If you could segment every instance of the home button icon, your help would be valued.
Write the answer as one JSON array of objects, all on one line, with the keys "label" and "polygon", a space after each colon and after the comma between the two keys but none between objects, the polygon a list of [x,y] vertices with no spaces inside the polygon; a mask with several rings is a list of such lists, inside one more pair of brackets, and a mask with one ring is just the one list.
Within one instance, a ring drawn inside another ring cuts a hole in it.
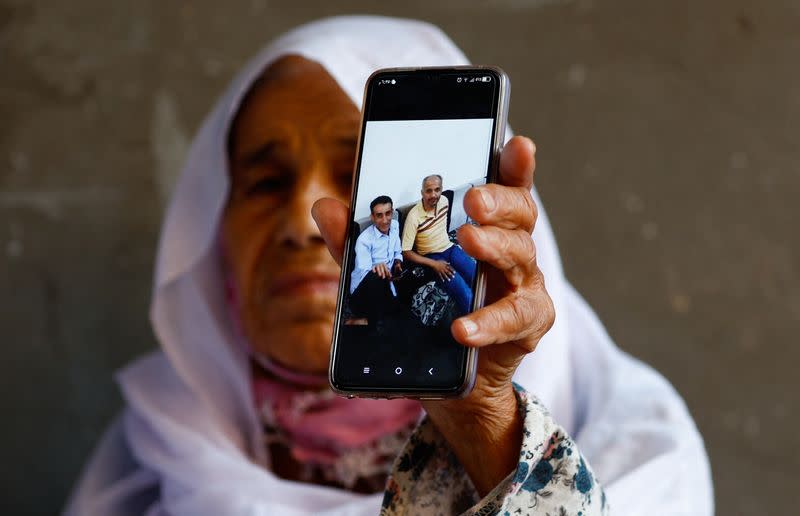
[{"label": "home button icon", "polygon": [[395,370],[395,374],[398,375],[400,375],[402,373],[402,369],[401,367],[397,367]]}]

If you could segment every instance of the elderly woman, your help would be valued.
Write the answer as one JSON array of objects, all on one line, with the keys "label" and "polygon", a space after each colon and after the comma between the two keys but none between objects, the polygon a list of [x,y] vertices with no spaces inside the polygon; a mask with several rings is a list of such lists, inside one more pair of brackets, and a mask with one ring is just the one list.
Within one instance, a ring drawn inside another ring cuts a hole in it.
[{"label": "elderly woman", "polygon": [[522,136],[508,140],[501,157],[500,184],[476,188],[465,197],[465,210],[482,226],[465,228],[459,235],[465,251],[491,265],[487,307],[453,323],[452,333],[464,345],[481,347],[477,386],[466,399],[445,401],[347,400],[333,396],[325,384],[332,325],[357,138],[361,92],[367,76],[379,67],[466,64],[464,56],[436,27],[411,21],[358,17],[326,20],[301,27],[274,41],[239,74],[203,125],[191,149],[164,223],[157,263],[151,318],[161,349],[128,366],[117,376],[128,406],[100,443],[67,507],[68,514],[376,514],[529,513],[614,514],[711,514],[711,480],[702,441],[681,399],[661,376],[616,349],[591,310],[565,280],[550,227],[533,191],[534,145]]}]

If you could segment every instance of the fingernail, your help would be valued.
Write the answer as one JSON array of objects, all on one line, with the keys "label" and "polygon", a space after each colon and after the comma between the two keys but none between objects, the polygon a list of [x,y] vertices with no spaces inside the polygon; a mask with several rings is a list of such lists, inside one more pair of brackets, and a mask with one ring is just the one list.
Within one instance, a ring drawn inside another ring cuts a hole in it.
[{"label": "fingernail", "polygon": [[462,325],[468,336],[472,336],[476,334],[478,330],[477,324],[471,320],[467,319],[462,320]]},{"label": "fingernail", "polygon": [[490,193],[482,189],[479,190],[486,211],[491,212],[495,210],[496,204],[494,198]]}]

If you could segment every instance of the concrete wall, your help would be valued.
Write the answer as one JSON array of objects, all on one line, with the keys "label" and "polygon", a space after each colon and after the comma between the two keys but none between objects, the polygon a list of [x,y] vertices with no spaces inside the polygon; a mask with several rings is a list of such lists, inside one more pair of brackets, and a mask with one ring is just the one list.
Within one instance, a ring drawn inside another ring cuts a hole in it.
[{"label": "concrete wall", "polygon": [[111,372],[156,345],[146,319],[154,250],[164,203],[190,137],[214,99],[243,61],[273,36],[301,22],[325,15],[362,12],[419,17],[441,25],[475,62],[501,64],[513,81],[511,120],[517,132],[534,136],[539,147],[537,183],[556,230],[568,276],[597,310],[620,346],[664,372],[686,399],[706,439],[714,470],[719,515],[794,513],[799,466],[797,334],[800,329],[799,233],[794,226],[800,189],[800,66],[800,4],[790,0],[743,1],[536,0],[367,2],[279,1],[106,2],[91,0],[64,2],[0,0],[0,328],[2,332],[2,513],[41,514],[57,512],[99,434],[121,405]]}]

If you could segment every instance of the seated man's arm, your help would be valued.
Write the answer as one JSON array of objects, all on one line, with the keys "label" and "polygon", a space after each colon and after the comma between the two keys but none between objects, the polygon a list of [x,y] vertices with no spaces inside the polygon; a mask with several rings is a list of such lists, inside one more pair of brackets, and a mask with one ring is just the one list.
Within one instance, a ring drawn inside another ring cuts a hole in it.
[{"label": "seated man's arm", "polygon": [[418,220],[410,216],[405,225],[402,240],[402,256],[404,260],[414,263],[432,268],[438,274],[442,280],[448,280],[454,273],[451,267],[445,262],[431,259],[421,255],[413,250],[417,234],[417,230]]},{"label": "seated man's arm", "polygon": [[[395,261],[402,261],[403,259],[401,239],[398,238],[394,240],[392,249],[393,257]],[[392,229],[400,238],[399,231],[399,225],[396,221],[392,221]]]},{"label": "seated man's arm", "polygon": [[[416,240],[418,220],[413,215],[415,210],[411,210],[408,215],[408,218],[405,223],[401,241],[401,251],[404,259],[411,259],[408,253],[412,251]],[[416,264],[421,262],[413,260]]]},{"label": "seated man's arm", "polygon": [[354,270],[363,272],[372,270],[372,259],[371,250],[367,242],[363,232],[358,238],[355,245],[355,253]]},{"label": "seated man's arm", "polygon": [[401,271],[401,265],[403,261],[402,245],[399,236],[399,225],[397,221],[393,220],[391,224],[391,231],[395,232],[398,236],[398,238],[394,239],[392,251],[393,259],[392,265],[393,269],[400,273]]},{"label": "seated man's arm", "polygon": [[403,259],[420,265],[424,265],[430,267],[436,267],[438,261],[433,259],[427,258],[419,254],[412,250],[404,251],[403,250],[402,255]]},{"label": "seated man's arm", "polygon": [[404,251],[403,252],[404,259],[411,262],[430,267],[439,276],[442,281],[447,281],[455,275],[455,270],[445,261],[431,259],[421,255],[412,250]]}]

